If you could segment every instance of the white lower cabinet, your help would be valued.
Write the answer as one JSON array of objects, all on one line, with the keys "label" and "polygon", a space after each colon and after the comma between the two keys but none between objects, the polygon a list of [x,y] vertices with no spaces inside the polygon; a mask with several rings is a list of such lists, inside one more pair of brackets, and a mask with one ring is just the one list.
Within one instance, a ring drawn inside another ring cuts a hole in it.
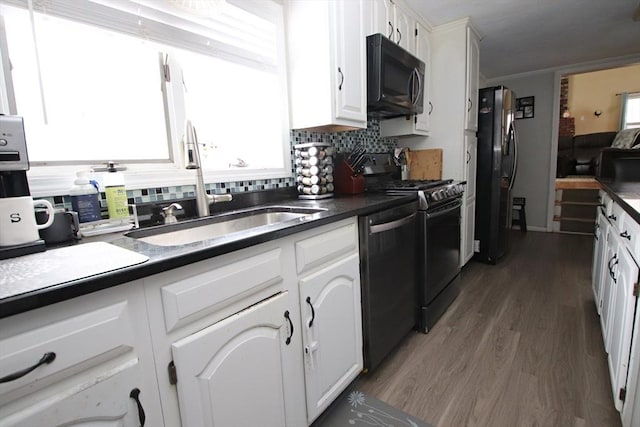
[{"label": "white lower cabinet", "polygon": [[615,229],[610,226],[607,235],[607,243],[605,249],[605,255],[604,259],[606,263],[603,267],[605,276],[602,281],[601,310],[601,324],[605,349],[608,354],[610,350],[611,326],[611,313],[614,307],[614,299],[615,295],[612,284],[614,275],[619,261],[617,251],[619,247],[614,235]]},{"label": "white lower cabinet", "polygon": [[[140,381],[140,367],[138,361],[132,361],[122,366],[115,372],[104,372],[106,378],[102,378],[93,385],[81,390],[71,388],[64,390],[47,401],[37,403],[21,413],[4,418],[0,422],[0,426],[50,426],[113,427],[155,425],[147,422],[147,412],[151,409],[147,406],[145,412],[145,393],[138,388]],[[141,405],[139,409],[135,400],[130,396],[137,395]]]},{"label": "white lower cabinet", "polygon": [[[309,424],[341,393],[362,369],[362,346],[357,219],[351,218],[162,273],[145,279],[145,289],[165,426],[301,426]],[[316,320],[310,328],[307,296],[314,306]],[[304,351],[312,344],[316,343],[312,362]]]},{"label": "white lower cabinet", "polygon": [[601,297],[602,283],[605,276],[604,261],[606,244],[608,229],[608,222],[602,211],[598,208],[598,212],[594,232],[594,243],[592,269],[592,287],[594,294],[594,300],[598,314],[601,314]]},{"label": "white lower cabinet", "polygon": [[611,285],[611,303],[612,307],[610,315],[608,337],[609,335],[609,346],[608,359],[615,405],[617,410],[621,410],[625,399],[626,385],[636,303],[636,298],[634,294],[634,287],[638,279],[638,267],[624,247],[619,245],[617,253],[617,264],[613,269]]},{"label": "white lower cabinet", "polygon": [[[112,427],[162,426],[163,422],[151,348],[142,283],[137,281],[87,295],[0,320],[0,426],[75,426]],[[26,368],[36,366],[33,370],[26,372]]]},{"label": "white lower cabinet", "polygon": [[316,272],[300,279],[300,303],[302,308],[303,330],[303,340],[305,359],[305,371],[307,414],[309,423],[316,419],[362,370],[363,363],[362,346],[362,331],[359,270],[359,258],[357,254],[351,255]]},{"label": "white lower cabinet", "polygon": [[182,426],[269,426],[273,427],[296,426],[295,414],[287,413],[293,402],[287,402],[285,391],[295,379],[290,378],[293,374],[292,354],[300,349],[292,346],[291,336],[296,328],[291,326],[287,291],[244,310],[205,329],[176,342],[171,347],[179,380],[177,384]]},{"label": "white lower cabinet", "polygon": [[160,273],[149,277],[0,320],[0,427],[46,426],[121,427],[308,426],[343,391],[363,368],[357,218],[354,217]]},{"label": "white lower cabinet", "polygon": [[640,329],[640,314],[637,307],[638,291],[640,250],[634,245],[640,237],[640,227],[622,207],[606,195],[600,194],[605,206],[599,211],[595,232],[592,278],[594,297],[600,316],[604,345],[607,356],[613,398],[616,409],[620,411],[623,427],[640,426]]}]

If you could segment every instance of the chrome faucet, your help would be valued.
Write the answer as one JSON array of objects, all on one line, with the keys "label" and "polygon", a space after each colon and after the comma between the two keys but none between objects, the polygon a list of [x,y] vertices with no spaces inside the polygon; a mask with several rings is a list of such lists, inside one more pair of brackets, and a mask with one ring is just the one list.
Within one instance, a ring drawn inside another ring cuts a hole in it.
[{"label": "chrome faucet", "polygon": [[232,194],[216,195],[211,195],[206,193],[200,159],[199,146],[195,129],[192,125],[190,120],[187,120],[185,130],[184,141],[186,153],[186,169],[196,169],[196,203],[197,213],[199,217],[210,216],[210,204],[220,202],[227,202],[232,200]]},{"label": "chrome faucet", "polygon": [[164,224],[172,224],[178,222],[176,217],[174,213],[174,210],[183,210],[182,206],[178,203],[173,203],[163,208],[162,209],[164,216]]}]

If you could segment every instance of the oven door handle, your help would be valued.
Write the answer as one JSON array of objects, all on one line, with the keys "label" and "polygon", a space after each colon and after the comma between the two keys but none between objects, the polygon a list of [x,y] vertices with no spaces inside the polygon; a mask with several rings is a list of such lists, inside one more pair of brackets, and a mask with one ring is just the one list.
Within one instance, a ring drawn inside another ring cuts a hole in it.
[{"label": "oven door handle", "polygon": [[457,209],[462,205],[462,202],[463,201],[459,200],[449,206],[446,210],[439,211],[432,213],[425,213],[426,219],[433,219],[441,216],[446,215]]},{"label": "oven door handle", "polygon": [[417,214],[415,212],[407,216],[396,220],[384,223],[375,225],[370,225],[369,229],[369,233],[374,234],[391,230],[401,227],[413,221]]}]

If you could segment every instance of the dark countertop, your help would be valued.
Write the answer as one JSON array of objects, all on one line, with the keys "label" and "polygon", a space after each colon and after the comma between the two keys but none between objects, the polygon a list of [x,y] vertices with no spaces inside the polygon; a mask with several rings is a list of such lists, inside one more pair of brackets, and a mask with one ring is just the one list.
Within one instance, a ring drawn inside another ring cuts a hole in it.
[{"label": "dark countertop", "polygon": [[31,284],[26,292],[20,292],[20,286],[11,285],[16,291],[0,300],[0,318],[6,317],[97,291],[220,255],[245,248],[351,217],[365,215],[415,200],[415,195],[399,196],[390,196],[382,194],[366,194],[336,197],[320,200],[304,200],[294,199],[269,204],[293,206],[324,208],[328,210],[314,214],[312,219],[292,225],[269,227],[266,231],[253,235],[237,234],[179,246],[154,246],[118,233],[84,239],[79,245],[85,242],[104,241],[149,257],[144,263],[89,277],[35,290]]},{"label": "dark countertop", "polygon": [[637,223],[640,223],[640,182],[614,182],[610,180],[599,179],[599,181],[605,191],[611,196],[613,200],[621,206],[627,214],[631,216]]}]

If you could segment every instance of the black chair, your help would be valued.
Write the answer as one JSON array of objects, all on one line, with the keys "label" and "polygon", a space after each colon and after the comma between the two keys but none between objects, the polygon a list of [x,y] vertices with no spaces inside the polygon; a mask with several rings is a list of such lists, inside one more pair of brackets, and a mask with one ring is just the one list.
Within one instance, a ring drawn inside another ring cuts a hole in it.
[{"label": "black chair", "polygon": [[526,199],[523,197],[513,197],[512,204],[512,225],[519,225],[521,232],[527,232],[526,217],[526,213],[525,209]]}]

